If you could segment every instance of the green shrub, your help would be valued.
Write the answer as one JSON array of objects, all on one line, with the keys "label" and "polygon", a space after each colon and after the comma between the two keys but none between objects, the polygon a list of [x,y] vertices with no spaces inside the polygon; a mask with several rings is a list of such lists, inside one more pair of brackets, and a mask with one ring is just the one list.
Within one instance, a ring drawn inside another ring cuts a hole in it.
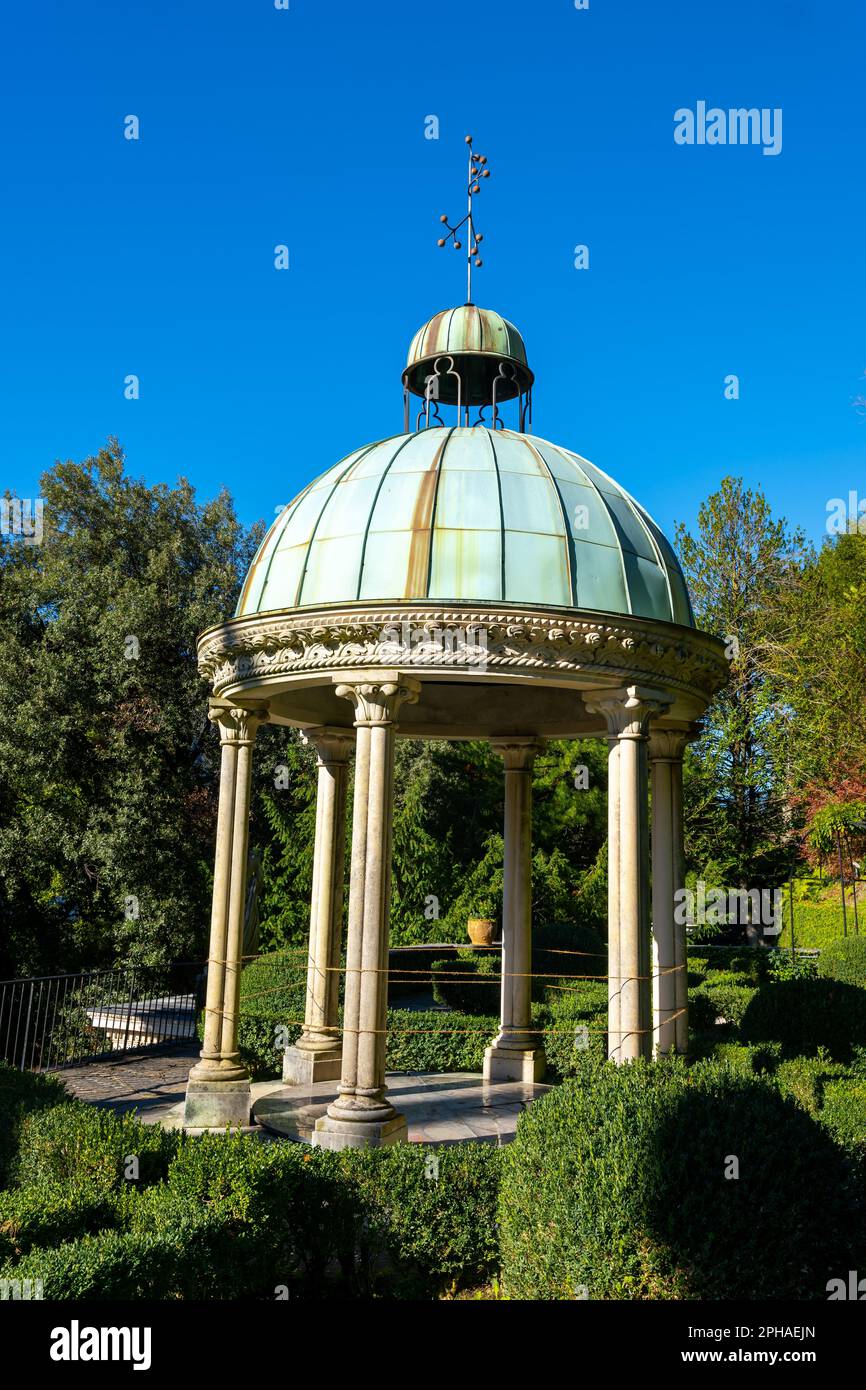
[{"label": "green shrub", "polygon": [[469,1015],[490,1015],[498,1011],[501,991],[501,957],[497,951],[475,951],[472,947],[459,949],[456,958],[435,961],[432,968],[434,1000],[439,1004]]},{"label": "green shrub", "polygon": [[[444,1073],[482,1071],[485,1050],[499,1031],[499,1015],[473,1015],[456,1012],[394,1010],[387,1015],[386,1066],[389,1071]],[[572,1004],[562,1006],[565,1012],[558,1015],[549,1005],[537,1004],[533,1006],[533,1027],[538,1033],[539,1043],[546,1051],[551,1079],[572,1074],[574,1066],[579,1064],[578,1052],[588,1040],[590,1050],[605,1052],[606,1013]]]},{"label": "green shrub", "polygon": [[[77,1101],[68,1102],[30,1115],[22,1122],[17,1161],[14,1166],[15,1179],[22,1186],[46,1183],[95,1184],[104,1192],[123,1189],[130,1180],[143,1187],[164,1177],[181,1140],[177,1133],[164,1131],[160,1126],[144,1124],[131,1115],[118,1116]],[[126,1173],[132,1157],[137,1159],[138,1178],[127,1178]]]},{"label": "green shrub", "polygon": [[866,1156],[866,1077],[854,1076],[843,1079],[831,1080],[825,1084],[820,1118],[840,1142],[858,1147]]},{"label": "green shrub", "polygon": [[[794,916],[794,939],[796,947],[822,949],[843,936],[844,927],[841,902],[831,903],[795,903]],[[783,929],[778,939],[779,948],[789,947],[791,943],[790,907],[786,896],[783,906]],[[848,919],[850,923],[853,919],[853,909],[849,901]]]},{"label": "green shrub", "polygon": [[827,1081],[844,1073],[844,1067],[830,1058],[824,1049],[819,1049],[818,1056],[799,1056],[780,1063],[775,1074],[775,1080],[782,1094],[789,1096],[813,1116],[818,1116],[824,1103],[824,1094]]},{"label": "green shrub", "polygon": [[773,982],[760,989],[750,1001],[741,1023],[741,1034],[744,1040],[754,1042],[778,1040],[789,1055],[815,1054],[824,1046],[835,1060],[848,1061],[854,1048],[866,1044],[866,989],[833,980],[814,978]]},{"label": "green shrub", "polygon": [[542,1040],[546,1058],[545,1080],[552,1082],[581,1074],[587,1051],[601,1059],[607,1055],[607,981],[582,981],[560,992],[550,990],[547,1005],[536,1005],[533,1010],[533,1022],[543,1029]]},{"label": "green shrub", "polygon": [[696,1032],[713,1030],[718,1014],[717,1006],[706,989],[707,984],[703,983],[689,990],[688,998],[689,1020],[690,1030]]},{"label": "green shrub", "polygon": [[307,953],[292,949],[261,956],[249,963],[242,972],[240,986],[239,1044],[242,1059],[249,1068],[253,1079],[278,1078],[282,1075],[283,1045],[291,1045],[302,1031],[306,997]]},{"label": "green shrub", "polygon": [[[494,1145],[456,1146],[432,1151],[405,1144],[382,1150],[330,1153],[290,1144],[269,1144],[238,1135],[186,1139],[172,1161],[165,1181],[131,1195],[124,1205],[125,1230],[83,1235],[87,1214],[81,1209],[77,1227],[69,1216],[68,1233],[82,1239],[30,1252],[7,1241],[6,1250],[24,1253],[2,1273],[21,1279],[43,1279],[45,1297],[66,1299],[189,1298],[203,1299],[273,1298],[277,1287],[285,1285],[294,1297],[317,1297],[329,1287],[397,1296],[432,1297],[463,1280],[487,1279],[499,1258],[496,1225],[499,1151]],[[51,1236],[62,1238],[64,1231],[56,1224]]]},{"label": "green shrub", "polygon": [[114,1225],[117,1218],[117,1207],[110,1194],[94,1183],[58,1184],[49,1183],[0,1192],[0,1262],[14,1259],[35,1247],[53,1246]]},{"label": "green shrub", "polygon": [[0,1268],[0,1279],[41,1280],[45,1300],[117,1301],[122,1300],[221,1297],[210,1276],[212,1266],[214,1237],[224,1240],[223,1233],[208,1214],[188,1212],[182,1224],[167,1228],[156,1234],[105,1231],[54,1247],[33,1250],[16,1264]]},{"label": "green shrub", "polygon": [[210,1219],[211,1266],[208,1283],[215,1297],[271,1296],[280,1283],[310,1293],[319,1287],[329,1261],[351,1242],[355,1211],[331,1154],[294,1144],[268,1144],[239,1135],[204,1136],[184,1143],[170,1167],[166,1182],[141,1196],[130,1212],[130,1228],[139,1235],[172,1233],[179,1229],[187,1212],[206,1213]]},{"label": "green shrub", "polygon": [[[433,1297],[447,1287],[487,1280],[498,1266],[497,1208],[500,1149],[489,1144],[448,1146],[435,1149],[403,1144],[380,1150],[343,1150],[339,1157],[342,1172],[364,1217],[365,1269],[367,1284],[405,1297]],[[382,1269],[381,1253],[389,1256],[389,1269]]]},{"label": "green shrub", "polygon": [[816,977],[817,971],[815,959],[804,955],[798,950],[792,958],[789,951],[775,950],[768,953],[768,979],[772,981],[795,979],[810,979]]},{"label": "green shrub", "polygon": [[470,1015],[456,1012],[392,1010],[387,1014],[386,1065],[390,1071],[477,1072],[482,1070],[484,1050],[498,1032],[499,1016]]},{"label": "green shrub", "polygon": [[563,987],[548,990],[546,1005],[552,1015],[569,1020],[578,1020],[595,1016],[601,1013],[606,1017],[608,1002],[608,986],[606,980],[586,980],[574,982],[564,982]]},{"label": "green shrub", "polygon": [[[720,1064],[700,1063],[689,1069],[677,1060],[617,1067],[587,1060],[587,1074],[548,1093],[520,1117],[516,1141],[504,1151],[499,1211],[504,1284],[509,1297],[538,1300],[579,1298],[584,1287],[591,1298],[824,1299],[828,1279],[866,1259],[865,1213],[848,1156],[820,1126],[762,1079],[739,1076]],[[740,1180],[725,1180],[730,1155],[739,1158]]]},{"label": "green shrub", "polygon": [[817,972],[820,977],[831,979],[866,988],[866,937],[855,936],[839,939],[831,942],[822,949],[817,965]]},{"label": "green shrub", "polygon": [[607,1038],[606,1023],[598,1020],[582,1026],[578,1024],[573,1030],[565,1031],[561,1022],[544,1032],[542,1038],[546,1061],[544,1081],[552,1083],[582,1074],[585,1054],[589,1053],[600,1060],[607,1055]]},{"label": "green shrub", "polygon": [[716,977],[711,975],[696,993],[705,994],[710,1003],[711,1009],[715,1016],[713,1022],[720,1018],[733,1027],[739,1027],[758,990],[735,981],[721,980],[716,984]]},{"label": "green shrub", "polygon": [[271,1017],[279,1015],[285,1025],[302,1025],[304,1017],[308,960],[306,950],[289,949],[259,956],[247,964],[241,973],[240,984],[240,1007],[242,1013]]},{"label": "green shrub", "polygon": [[[282,1074],[283,1046],[292,1044],[300,1034],[305,1010],[307,957],[304,950],[289,949],[262,955],[249,962],[241,973],[238,1042],[241,1058],[255,1080],[279,1078]],[[198,1037],[203,1038],[204,1020],[202,1016],[198,1023]]]},{"label": "green shrub", "polygon": [[50,1075],[20,1071],[0,1062],[0,1187],[4,1187],[9,1179],[11,1167],[17,1154],[21,1125],[26,1115],[70,1101],[69,1094],[60,1079]]},{"label": "green shrub", "polygon": [[745,1044],[738,1042],[718,1042],[713,1046],[711,1055],[719,1062],[726,1065],[739,1074],[746,1075],[761,1075],[767,1073],[774,1073],[780,1061],[781,1053],[780,1045],[771,1043],[754,1045]]}]

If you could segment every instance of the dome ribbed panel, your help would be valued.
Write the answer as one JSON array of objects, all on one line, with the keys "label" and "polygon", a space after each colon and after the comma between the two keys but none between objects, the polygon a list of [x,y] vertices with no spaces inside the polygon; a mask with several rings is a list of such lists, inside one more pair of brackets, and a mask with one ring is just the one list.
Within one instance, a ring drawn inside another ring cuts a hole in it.
[{"label": "dome ribbed panel", "polygon": [[237,615],[360,600],[508,602],[638,616],[694,626],[687,590],[671,544],[635,499],[587,460],[549,441],[507,430],[438,427],[381,441],[354,452],[311,483],[277,518],[260,547],[243,588]]}]

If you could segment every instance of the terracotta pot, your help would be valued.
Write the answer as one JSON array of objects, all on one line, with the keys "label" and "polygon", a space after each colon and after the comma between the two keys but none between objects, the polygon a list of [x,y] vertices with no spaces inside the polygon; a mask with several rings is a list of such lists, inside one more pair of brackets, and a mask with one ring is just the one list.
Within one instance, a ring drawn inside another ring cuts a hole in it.
[{"label": "terracotta pot", "polygon": [[493,944],[493,938],[495,923],[493,919],[478,919],[474,918],[467,921],[467,932],[472,944],[479,946],[489,946]]}]

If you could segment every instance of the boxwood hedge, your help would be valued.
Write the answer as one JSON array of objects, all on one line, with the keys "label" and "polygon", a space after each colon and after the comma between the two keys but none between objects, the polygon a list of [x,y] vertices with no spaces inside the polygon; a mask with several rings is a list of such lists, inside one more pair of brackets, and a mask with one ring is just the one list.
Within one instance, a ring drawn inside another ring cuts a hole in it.
[{"label": "boxwood hedge", "polygon": [[[826,1280],[866,1262],[863,1198],[849,1157],[825,1130],[765,1080],[736,1074],[718,1063],[699,1063],[689,1069],[676,1060],[616,1067],[596,1064],[590,1057],[585,1076],[551,1091],[520,1117],[516,1141],[504,1151],[499,1210],[503,1278],[508,1296],[521,1299],[826,1298]],[[739,1165],[739,1178],[730,1177],[734,1157]]]}]

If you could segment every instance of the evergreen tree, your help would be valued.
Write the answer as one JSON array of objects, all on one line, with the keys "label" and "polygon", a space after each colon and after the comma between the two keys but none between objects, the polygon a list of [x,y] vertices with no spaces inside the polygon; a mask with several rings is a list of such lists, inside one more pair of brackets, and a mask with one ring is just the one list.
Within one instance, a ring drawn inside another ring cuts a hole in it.
[{"label": "evergreen tree", "polygon": [[41,545],[5,536],[0,543],[0,859],[0,972],[21,975],[132,961],[152,964],[202,954],[207,942],[218,739],[206,716],[208,689],[195,668],[195,637],[229,613],[259,536],[243,533],[226,492],[202,507],[188,482],[150,487],[128,475],[118,441],[113,440],[84,463],[58,462],[41,480],[44,515]]},{"label": "evergreen tree", "polygon": [[760,888],[778,883],[790,854],[789,827],[786,815],[785,770],[778,760],[778,721],[784,714],[779,688],[772,678],[768,658],[771,645],[778,638],[783,597],[798,585],[805,546],[802,532],[790,532],[785,520],[774,518],[764,494],[745,488],[742,479],[726,477],[718,490],[700,507],[696,534],[691,536],[683,525],[677,526],[677,543],[698,626],[725,639],[730,661],[730,681],[716,696],[705,718],[703,734],[686,755],[686,850],[692,868],[714,883]]}]

